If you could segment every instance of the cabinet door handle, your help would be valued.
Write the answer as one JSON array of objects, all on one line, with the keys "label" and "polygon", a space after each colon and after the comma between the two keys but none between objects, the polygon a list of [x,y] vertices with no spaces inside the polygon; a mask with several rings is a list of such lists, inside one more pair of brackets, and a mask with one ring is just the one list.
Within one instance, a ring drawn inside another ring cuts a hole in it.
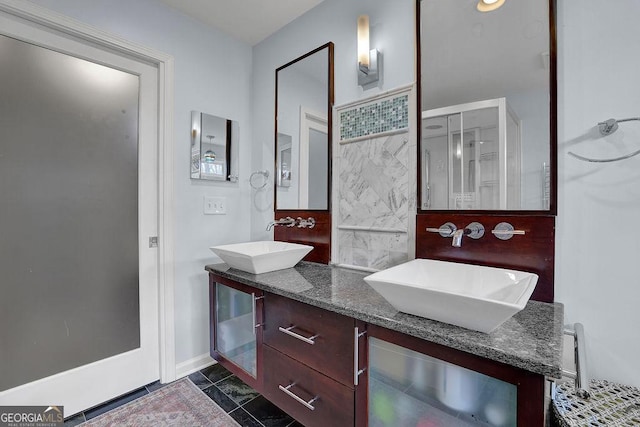
[{"label": "cabinet door handle", "polygon": [[253,334],[256,335],[256,331],[258,327],[262,326],[262,324],[258,324],[257,321],[256,313],[257,309],[257,301],[264,298],[264,296],[260,296],[256,297],[255,293],[251,293],[253,303],[252,306],[252,316]]},{"label": "cabinet door handle", "polygon": [[307,408],[313,411],[316,408],[311,404],[318,400],[319,397],[317,396],[308,401],[306,401],[289,390],[289,389],[295,385],[295,383],[292,383],[287,386],[286,387],[281,385],[278,386],[280,390]]},{"label": "cabinet door handle", "polygon": [[359,369],[359,338],[365,335],[366,331],[360,333],[358,327],[355,327],[354,330],[354,385],[357,386],[359,385],[359,376],[366,371],[367,368]]},{"label": "cabinet door handle", "polygon": [[291,336],[308,344],[312,345],[316,344],[315,343],[314,339],[318,337],[319,335],[317,334],[307,338],[303,336],[292,331],[292,329],[296,328],[296,326],[295,325],[287,328],[279,327],[279,331],[286,334]]}]

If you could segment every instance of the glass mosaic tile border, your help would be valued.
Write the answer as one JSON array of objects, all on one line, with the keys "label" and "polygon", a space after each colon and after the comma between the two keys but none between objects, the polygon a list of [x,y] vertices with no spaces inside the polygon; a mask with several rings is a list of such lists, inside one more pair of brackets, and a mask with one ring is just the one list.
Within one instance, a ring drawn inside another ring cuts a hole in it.
[{"label": "glass mosaic tile border", "polygon": [[409,95],[405,94],[392,98],[385,99],[374,103],[360,106],[340,112],[340,142],[367,136],[407,129],[409,126]]}]

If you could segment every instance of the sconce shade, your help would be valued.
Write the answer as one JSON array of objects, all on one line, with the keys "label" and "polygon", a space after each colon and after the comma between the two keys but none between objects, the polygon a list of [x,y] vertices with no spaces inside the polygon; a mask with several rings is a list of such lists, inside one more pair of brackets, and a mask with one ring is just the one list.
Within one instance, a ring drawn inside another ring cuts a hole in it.
[{"label": "sconce shade", "polygon": [[370,49],[370,44],[369,19],[368,15],[362,15],[358,17],[357,26],[357,42],[358,68],[357,72],[358,76],[358,84],[364,88],[369,88],[379,81],[380,59],[379,52],[375,49]]},{"label": "sconce shade", "polygon": [[369,19],[368,15],[362,15],[358,17],[357,26],[357,38],[358,60],[359,66],[368,69],[370,64],[369,57],[370,52],[369,45]]}]

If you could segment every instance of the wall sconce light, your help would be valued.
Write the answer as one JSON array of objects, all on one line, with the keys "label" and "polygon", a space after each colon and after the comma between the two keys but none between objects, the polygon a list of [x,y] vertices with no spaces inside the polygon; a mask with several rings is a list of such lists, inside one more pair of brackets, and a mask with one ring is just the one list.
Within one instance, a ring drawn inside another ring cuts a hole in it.
[{"label": "wall sconce light", "polygon": [[377,49],[370,49],[369,28],[369,19],[368,15],[362,15],[358,17],[357,26],[358,69],[358,85],[365,87],[370,85],[378,81],[380,76],[380,56]]}]

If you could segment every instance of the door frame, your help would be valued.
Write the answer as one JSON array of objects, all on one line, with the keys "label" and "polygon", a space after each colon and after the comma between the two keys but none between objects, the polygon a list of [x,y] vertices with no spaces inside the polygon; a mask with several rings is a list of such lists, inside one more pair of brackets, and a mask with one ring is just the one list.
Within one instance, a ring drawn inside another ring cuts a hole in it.
[{"label": "door frame", "polygon": [[160,381],[164,383],[176,380],[174,302],[174,215],[173,211],[174,201],[174,160],[173,151],[174,63],[173,57],[164,53],[129,41],[40,6],[19,0],[0,0],[0,11],[71,36],[109,50],[150,63],[158,68],[158,292]]}]

